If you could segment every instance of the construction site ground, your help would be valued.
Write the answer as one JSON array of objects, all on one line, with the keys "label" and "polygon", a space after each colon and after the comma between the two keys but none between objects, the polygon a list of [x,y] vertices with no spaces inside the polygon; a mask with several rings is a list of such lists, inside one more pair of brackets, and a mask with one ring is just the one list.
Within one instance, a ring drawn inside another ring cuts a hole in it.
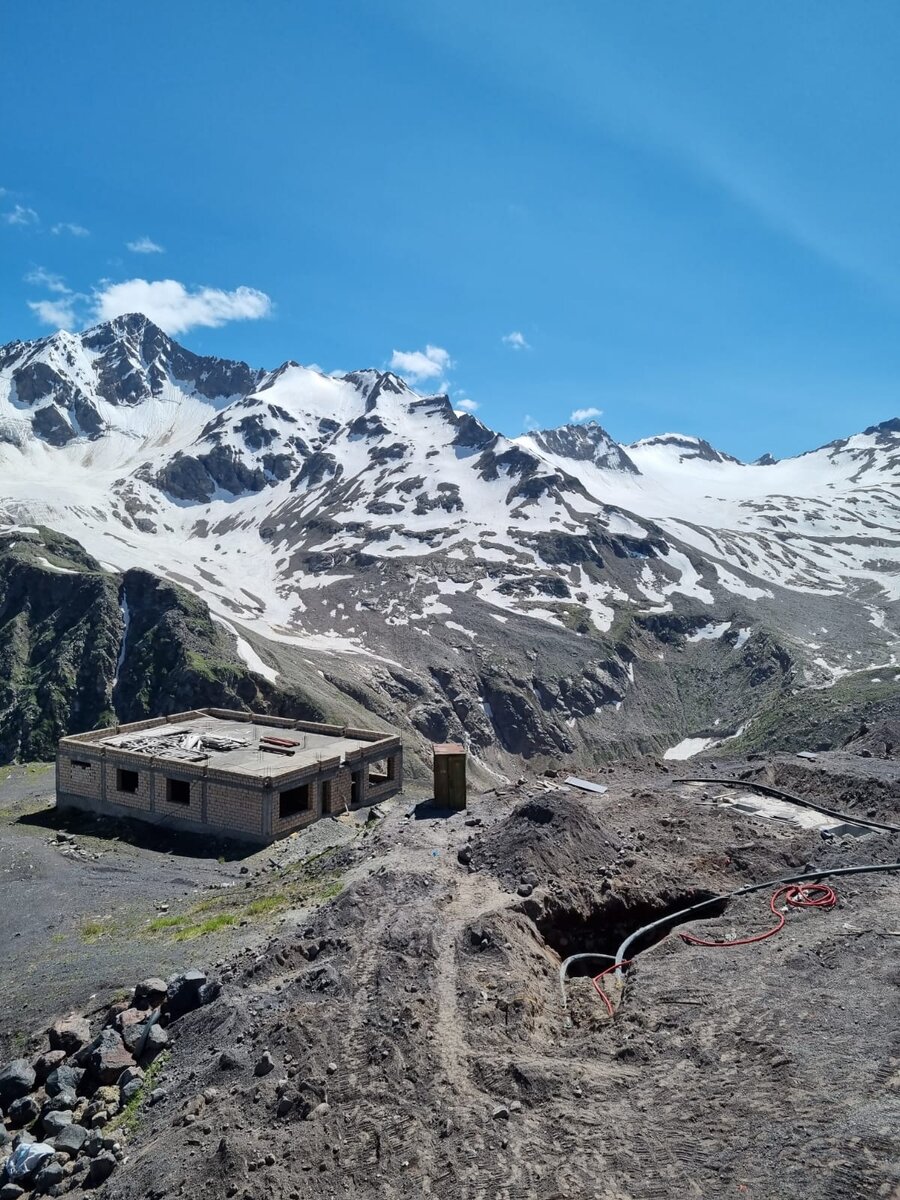
[{"label": "construction site ground", "polygon": [[[45,779],[15,771],[0,791],[0,849],[5,871],[3,988],[13,999],[18,1052],[52,1015],[106,1000],[117,987],[188,964],[220,969],[222,997],[179,1021],[155,1103],[145,1103],[127,1134],[127,1159],[97,1193],[108,1197],[384,1198],[669,1200],[673,1198],[772,1200],[802,1195],[838,1200],[900,1196],[900,875],[835,876],[836,908],[790,910],[783,930],[771,939],[731,949],[686,945],[677,930],[709,938],[747,937],[772,925],[768,889],[710,910],[715,914],[641,945],[622,981],[600,981],[616,1014],[611,1019],[590,978],[602,961],[568,981],[563,1008],[558,970],[563,956],[586,951],[613,955],[628,933],[704,898],[806,870],[900,861],[900,833],[838,835],[724,806],[726,785],[680,785],[675,777],[702,773],[681,762],[674,771],[649,763],[607,768],[590,777],[609,788],[602,795],[542,777],[471,796],[467,812],[441,813],[407,794],[374,811],[325,821],[263,852],[202,857],[104,829],[74,833],[84,862],[59,847]],[[705,765],[725,776],[748,774],[864,818],[897,823],[900,767],[820,755],[815,762],[786,758]],[[72,939],[64,955],[52,952],[57,931]],[[275,1068],[256,1073],[268,1050]]]}]

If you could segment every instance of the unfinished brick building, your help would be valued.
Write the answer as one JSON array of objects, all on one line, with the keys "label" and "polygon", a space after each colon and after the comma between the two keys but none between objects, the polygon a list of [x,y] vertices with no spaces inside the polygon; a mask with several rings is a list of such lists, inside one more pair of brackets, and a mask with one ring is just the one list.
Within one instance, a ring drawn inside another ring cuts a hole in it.
[{"label": "unfinished brick building", "polygon": [[399,737],[375,731],[208,708],[66,737],[59,742],[56,779],[57,805],[142,820],[173,828],[266,844],[287,835],[323,816],[376,802],[398,792],[402,786],[402,748]]}]

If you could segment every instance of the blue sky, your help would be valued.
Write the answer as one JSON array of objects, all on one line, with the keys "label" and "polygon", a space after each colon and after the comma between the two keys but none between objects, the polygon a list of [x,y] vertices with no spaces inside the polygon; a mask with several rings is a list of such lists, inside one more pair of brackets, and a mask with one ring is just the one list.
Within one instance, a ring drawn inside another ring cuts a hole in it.
[{"label": "blue sky", "polygon": [[190,348],[272,367],[289,357],[335,371],[397,363],[426,391],[445,384],[492,426],[514,434],[592,411],[619,441],[669,430],[700,434],[740,457],[798,452],[896,414],[900,355],[900,159],[899,7],[895,3],[651,0],[635,3],[388,0],[173,2],[134,6],[102,0],[41,0],[6,7],[0,57],[4,152],[0,172],[0,340],[35,337],[64,321],[76,329],[123,306],[145,308]]}]

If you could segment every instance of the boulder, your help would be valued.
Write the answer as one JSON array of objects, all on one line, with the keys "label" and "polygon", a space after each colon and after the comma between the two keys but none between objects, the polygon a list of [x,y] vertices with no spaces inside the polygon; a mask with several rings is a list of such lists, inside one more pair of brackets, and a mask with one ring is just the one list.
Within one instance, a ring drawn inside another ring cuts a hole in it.
[{"label": "boulder", "polygon": [[65,1091],[58,1093],[47,1100],[42,1107],[42,1114],[45,1115],[50,1112],[57,1111],[73,1110],[77,1104],[77,1099],[74,1092]]},{"label": "boulder", "polygon": [[34,1176],[33,1189],[37,1194],[47,1193],[57,1185],[62,1183],[65,1173],[62,1164],[54,1159],[50,1159],[38,1171]]},{"label": "boulder", "polygon": [[25,1194],[23,1188],[16,1183],[8,1182],[3,1185],[0,1189],[0,1200],[17,1200]]},{"label": "boulder", "polygon": [[118,1083],[120,1088],[134,1081],[142,1082],[145,1076],[144,1070],[138,1066],[131,1066],[126,1069],[119,1078]]},{"label": "boulder", "polygon": [[64,1153],[73,1158],[80,1152],[89,1136],[88,1130],[81,1125],[73,1123],[63,1127],[53,1140],[54,1147],[57,1152]]},{"label": "boulder", "polygon": [[45,1081],[45,1089],[50,1097],[65,1092],[76,1093],[86,1071],[82,1068],[65,1064],[52,1069]]},{"label": "boulder", "polygon": [[169,1036],[167,1030],[157,1024],[153,1024],[148,1031],[140,1060],[147,1062],[151,1061],[164,1049],[169,1046]]},{"label": "boulder", "polygon": [[31,1096],[24,1096],[12,1101],[7,1110],[7,1117],[9,1122],[13,1127],[18,1128],[31,1124],[40,1114],[40,1106],[37,1100]]},{"label": "boulder", "polygon": [[142,1081],[138,1079],[133,1079],[121,1086],[120,1091],[120,1101],[123,1106],[126,1105],[141,1092],[143,1085]]},{"label": "boulder", "polygon": [[64,1063],[67,1054],[62,1050],[52,1050],[38,1056],[33,1062],[37,1084],[43,1084],[51,1073]]},{"label": "boulder", "polygon": [[257,1062],[254,1068],[254,1075],[260,1077],[270,1073],[274,1068],[275,1064],[270,1052],[266,1050]]},{"label": "boulder", "polygon": [[42,1119],[43,1130],[45,1138],[50,1139],[54,1138],[68,1125],[73,1124],[73,1113],[69,1110],[55,1110],[45,1114]]},{"label": "boulder", "polygon": [[167,982],[159,978],[152,977],[142,981],[136,986],[134,996],[134,1006],[142,1010],[159,1007],[167,997],[168,987]]},{"label": "boulder", "polygon": [[134,1064],[134,1060],[118,1032],[110,1028],[104,1028],[99,1036],[89,1058],[89,1070],[100,1085],[108,1085],[116,1083],[124,1070]]},{"label": "boulder", "polygon": [[34,1086],[36,1081],[36,1074],[34,1069],[26,1059],[15,1059],[6,1065],[0,1072],[0,1107],[6,1108],[14,1101],[28,1094]]},{"label": "boulder", "polygon": [[117,1164],[117,1160],[112,1152],[104,1150],[92,1158],[88,1170],[88,1183],[92,1186],[96,1186],[103,1182],[112,1174]]},{"label": "boulder", "polygon": [[146,1020],[143,1024],[127,1026],[123,1031],[122,1037],[127,1048],[135,1057],[145,1061],[151,1061],[163,1049],[168,1046],[169,1041],[168,1032],[156,1022],[152,1023]]},{"label": "boulder", "polygon": [[147,1012],[136,1007],[131,1007],[119,1013],[112,1024],[121,1032],[133,1025],[142,1024],[147,1020]]},{"label": "boulder", "polygon": [[49,1038],[51,1049],[56,1050],[62,1050],[67,1054],[74,1053],[91,1040],[91,1035],[89,1023],[84,1017],[77,1015],[72,1015],[54,1022],[49,1031]]},{"label": "boulder", "polygon": [[200,1006],[200,990],[207,981],[207,976],[199,970],[189,970],[169,979],[163,1008],[167,1018],[171,1021]]},{"label": "boulder", "polygon": [[198,991],[198,1000],[201,1007],[209,1004],[221,995],[222,987],[221,981],[213,980],[203,984]]}]

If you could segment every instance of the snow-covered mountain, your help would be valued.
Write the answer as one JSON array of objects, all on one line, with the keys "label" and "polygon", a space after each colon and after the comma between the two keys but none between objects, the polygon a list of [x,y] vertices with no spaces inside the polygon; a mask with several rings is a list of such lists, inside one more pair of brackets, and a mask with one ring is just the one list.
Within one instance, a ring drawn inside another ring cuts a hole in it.
[{"label": "snow-covered mountain", "polygon": [[[597,424],[566,426],[511,439],[454,410],[446,396],[420,396],[395,375],[370,369],[335,378],[290,362],[271,372],[189,353],[142,316],[132,314],[74,336],[66,333],[0,348],[0,521],[10,528],[40,524],[70,535],[110,569],[144,568],[194,590],[234,634],[253,668],[291,680],[314,674],[428,738],[466,737],[488,766],[502,767],[508,753],[606,752],[611,745],[661,750],[667,738],[734,733],[776,689],[826,683],[851,671],[900,661],[900,422],[896,419],[796,458],[746,465],[697,438],[670,433],[621,447]],[[667,695],[674,715],[668,723],[652,716]],[[705,671],[716,686],[694,687]]]}]

